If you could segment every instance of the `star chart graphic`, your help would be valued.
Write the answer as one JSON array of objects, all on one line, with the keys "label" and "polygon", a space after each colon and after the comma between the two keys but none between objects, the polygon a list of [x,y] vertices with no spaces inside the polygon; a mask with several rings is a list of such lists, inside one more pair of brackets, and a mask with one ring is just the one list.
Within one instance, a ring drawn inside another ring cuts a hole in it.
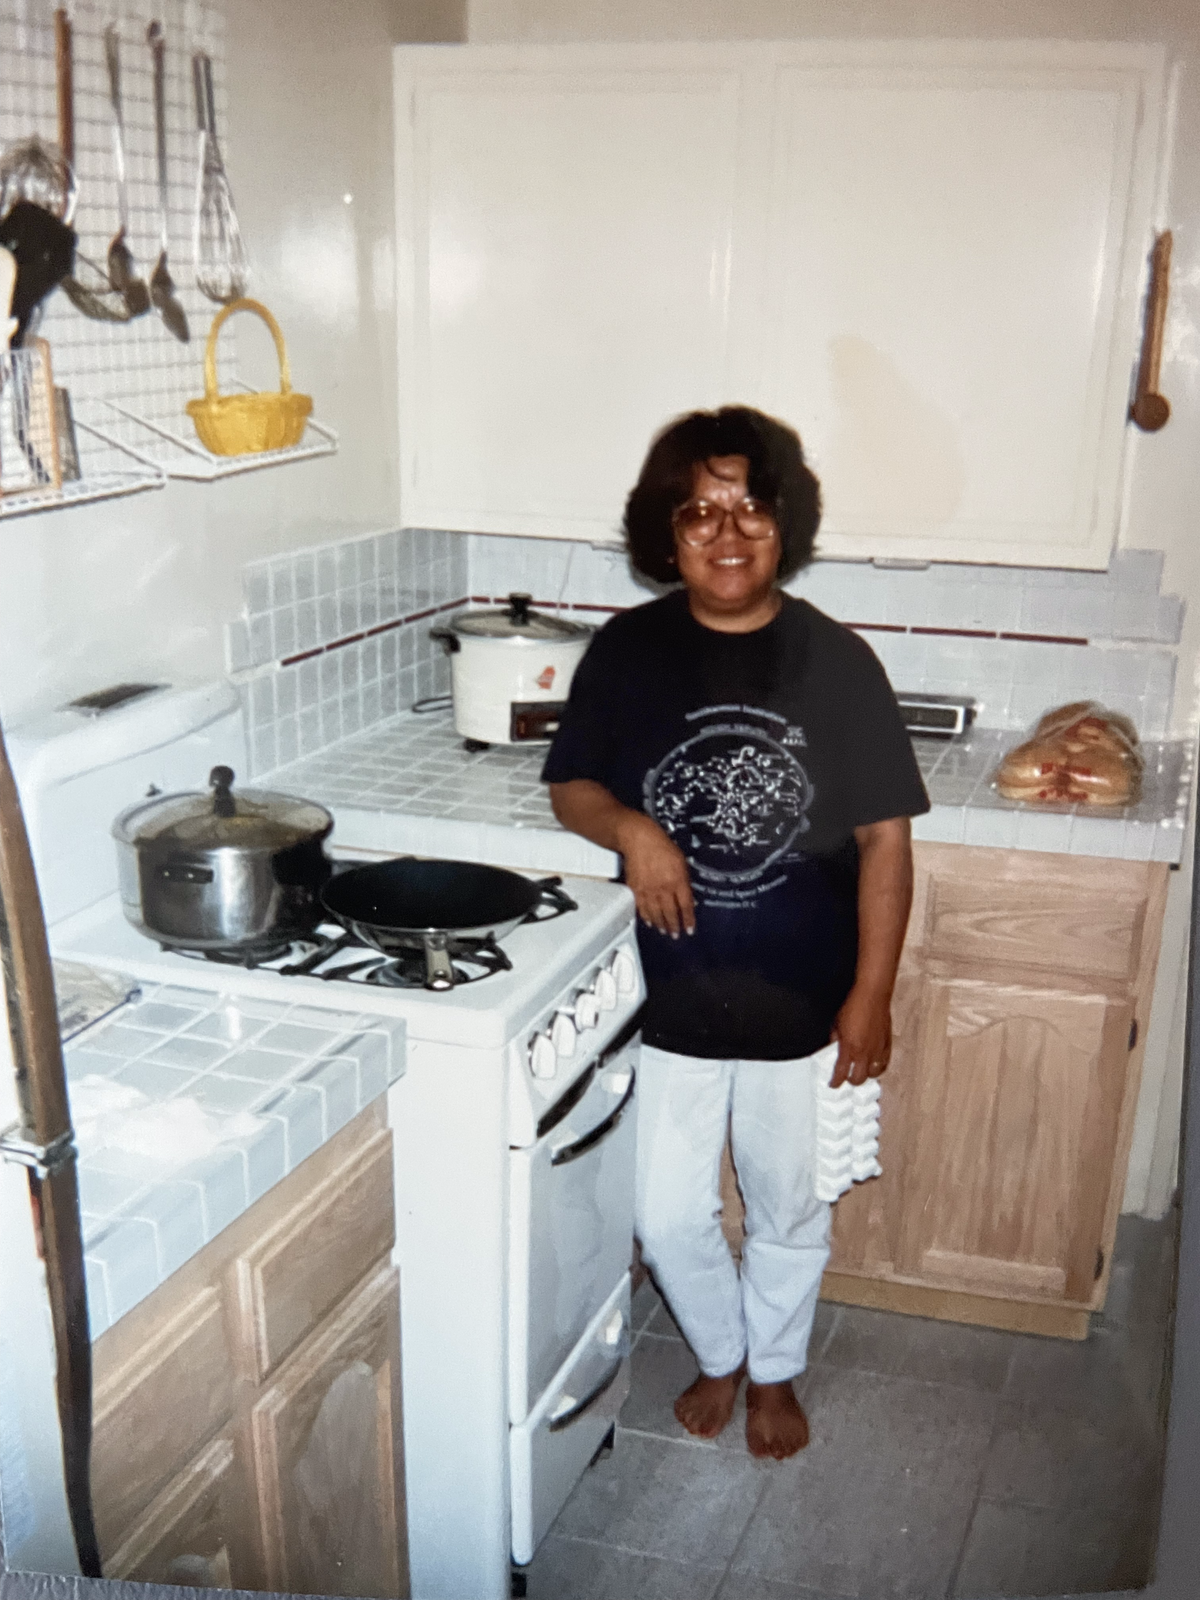
[{"label": "star chart graphic", "polygon": [[813,788],[806,772],[792,752],[757,725],[741,721],[711,724],[671,751],[645,778],[646,809],[682,849],[696,873],[713,883],[750,883],[760,878],[809,826],[806,814],[813,800]]}]

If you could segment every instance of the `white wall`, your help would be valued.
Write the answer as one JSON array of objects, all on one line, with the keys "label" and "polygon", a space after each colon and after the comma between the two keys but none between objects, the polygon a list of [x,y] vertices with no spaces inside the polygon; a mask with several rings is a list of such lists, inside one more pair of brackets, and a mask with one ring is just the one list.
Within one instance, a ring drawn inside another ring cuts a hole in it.
[{"label": "white wall", "polygon": [[[330,535],[332,526],[389,527],[398,521],[390,44],[395,40],[462,37],[462,0],[229,0],[227,48],[229,123],[224,152],[254,269],[253,292],[273,308],[287,335],[296,387],[315,395],[317,414],[340,432],[341,448],[334,457],[248,474],[210,485],[170,483],[162,492],[0,521],[0,712],[7,724],[87,689],[134,676],[175,678],[223,673],[223,626],[241,606],[240,567],[248,560]],[[243,377],[273,386],[277,381],[265,338],[243,358]],[[197,393],[203,347],[196,343]]]}]

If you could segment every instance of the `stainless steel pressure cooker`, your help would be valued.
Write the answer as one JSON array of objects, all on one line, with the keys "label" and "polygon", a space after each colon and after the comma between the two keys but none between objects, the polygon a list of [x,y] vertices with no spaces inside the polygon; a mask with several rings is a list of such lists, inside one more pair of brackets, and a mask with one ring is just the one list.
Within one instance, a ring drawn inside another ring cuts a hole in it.
[{"label": "stainless steel pressure cooker", "polygon": [[459,612],[447,626],[431,629],[431,637],[442,641],[451,655],[454,725],[470,746],[548,741],[556,732],[572,677],[595,631],[590,626],[532,609],[529,594],[512,593],[504,610]]},{"label": "stainless steel pressure cooker", "polygon": [[210,794],[195,792],[151,798],[126,809],[111,828],[118,847],[119,885],[124,914],[136,928],[162,945],[210,951],[240,952],[283,942],[312,929],[320,917],[318,894],[333,870],[322,845],[334,826],[332,816],[320,805],[288,795],[251,790],[232,791],[234,772],[222,765],[210,773]]}]

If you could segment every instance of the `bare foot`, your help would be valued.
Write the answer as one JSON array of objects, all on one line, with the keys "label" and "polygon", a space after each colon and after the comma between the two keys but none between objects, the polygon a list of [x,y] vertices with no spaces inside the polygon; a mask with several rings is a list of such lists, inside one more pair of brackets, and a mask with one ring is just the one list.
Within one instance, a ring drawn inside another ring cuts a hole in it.
[{"label": "bare foot", "polygon": [[747,1386],[747,1446],[754,1457],[782,1460],[794,1455],[808,1444],[809,1432],[806,1416],[795,1396],[792,1382],[761,1384],[749,1382]]},{"label": "bare foot", "polygon": [[707,1439],[715,1438],[728,1423],[732,1415],[739,1386],[745,1373],[744,1364],[731,1374],[719,1377],[708,1377],[702,1373],[675,1401],[674,1412],[678,1421],[693,1435]]}]

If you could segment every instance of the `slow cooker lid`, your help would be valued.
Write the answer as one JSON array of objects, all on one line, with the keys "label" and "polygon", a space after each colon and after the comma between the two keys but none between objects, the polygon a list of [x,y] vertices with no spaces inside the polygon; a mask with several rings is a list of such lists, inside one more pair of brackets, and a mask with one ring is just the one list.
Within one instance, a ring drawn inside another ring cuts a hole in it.
[{"label": "slow cooker lid", "polygon": [[503,610],[461,612],[454,617],[451,624],[455,632],[466,636],[492,638],[520,638],[544,642],[577,642],[587,639],[594,631],[590,625],[573,622],[531,609],[531,595],[517,592],[508,595],[508,604]]},{"label": "slow cooker lid", "polygon": [[137,845],[177,845],[194,851],[227,847],[278,851],[326,834],[332,829],[332,818],[326,808],[298,797],[265,791],[239,790],[235,795],[227,785],[214,785],[215,792],[190,792],[154,799],[129,809],[118,818],[113,830],[121,840]]}]

